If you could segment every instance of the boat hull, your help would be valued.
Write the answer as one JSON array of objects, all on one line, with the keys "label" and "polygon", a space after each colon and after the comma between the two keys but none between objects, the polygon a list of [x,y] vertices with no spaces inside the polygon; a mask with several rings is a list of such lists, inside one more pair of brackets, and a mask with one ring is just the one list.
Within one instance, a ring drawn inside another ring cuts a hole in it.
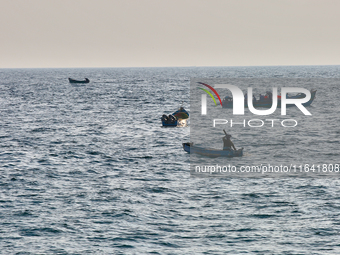
[{"label": "boat hull", "polygon": [[176,121],[171,123],[167,123],[166,121],[162,121],[162,126],[167,127],[176,127],[178,125],[177,120]]},{"label": "boat hull", "polygon": [[195,146],[189,143],[183,143],[183,150],[189,153],[193,153],[209,157],[242,157],[243,155],[243,148],[240,149],[235,151],[236,150],[223,150],[207,149]]}]

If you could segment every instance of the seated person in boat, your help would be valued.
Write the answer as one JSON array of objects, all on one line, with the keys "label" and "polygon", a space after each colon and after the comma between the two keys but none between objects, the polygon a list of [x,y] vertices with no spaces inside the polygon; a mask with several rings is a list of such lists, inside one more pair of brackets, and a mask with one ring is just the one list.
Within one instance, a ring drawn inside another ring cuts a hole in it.
[{"label": "seated person in boat", "polygon": [[270,101],[272,101],[272,93],[268,91],[267,91],[265,96],[264,99]]},{"label": "seated person in boat", "polygon": [[232,150],[232,147],[235,151],[236,149],[232,141],[230,140],[231,136],[232,135],[228,135],[227,133],[227,135],[223,137],[223,150]]}]

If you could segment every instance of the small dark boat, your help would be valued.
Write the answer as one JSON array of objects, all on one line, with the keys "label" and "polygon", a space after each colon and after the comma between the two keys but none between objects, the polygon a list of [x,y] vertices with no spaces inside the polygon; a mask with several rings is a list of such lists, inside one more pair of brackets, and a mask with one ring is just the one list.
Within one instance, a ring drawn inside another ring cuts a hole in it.
[{"label": "small dark boat", "polygon": [[180,109],[175,112],[174,113],[167,116],[164,113],[161,119],[162,123],[162,126],[168,126],[172,127],[181,126],[185,126],[186,124],[186,122],[189,117],[189,113],[182,107],[180,107]]},{"label": "small dark boat", "polygon": [[84,83],[82,84],[87,83],[89,83],[91,81],[87,78],[84,79],[86,80],[77,80],[70,78],[68,78],[70,83]]}]

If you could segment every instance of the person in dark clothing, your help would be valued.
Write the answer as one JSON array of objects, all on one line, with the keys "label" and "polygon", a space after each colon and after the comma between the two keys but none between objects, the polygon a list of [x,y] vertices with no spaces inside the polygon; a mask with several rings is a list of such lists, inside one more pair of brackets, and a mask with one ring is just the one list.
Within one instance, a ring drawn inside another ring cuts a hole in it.
[{"label": "person in dark clothing", "polygon": [[231,135],[226,134],[222,139],[223,139],[223,150],[236,150],[236,149],[232,141],[230,140],[231,136]]}]

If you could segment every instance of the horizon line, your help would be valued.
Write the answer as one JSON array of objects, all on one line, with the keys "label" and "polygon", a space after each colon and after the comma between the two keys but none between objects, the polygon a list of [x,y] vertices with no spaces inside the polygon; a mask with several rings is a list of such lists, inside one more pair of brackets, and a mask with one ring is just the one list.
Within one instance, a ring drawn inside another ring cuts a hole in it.
[{"label": "horizon line", "polygon": [[111,69],[115,69],[142,68],[202,68],[231,67],[295,67],[310,66],[308,67],[317,66],[340,66],[340,64],[321,64],[319,65],[311,64],[309,65],[245,65],[225,66],[174,66],[134,66],[130,67],[126,66],[120,67],[0,67],[0,71],[2,69],[97,69],[95,68],[102,69],[106,69],[104,68]]}]

